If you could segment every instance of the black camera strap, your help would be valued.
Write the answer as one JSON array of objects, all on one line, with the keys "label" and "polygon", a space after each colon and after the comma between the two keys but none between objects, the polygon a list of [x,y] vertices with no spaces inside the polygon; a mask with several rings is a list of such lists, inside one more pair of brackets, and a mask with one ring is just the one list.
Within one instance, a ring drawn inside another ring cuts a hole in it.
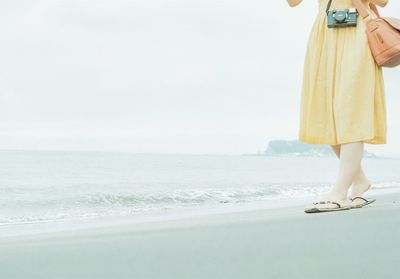
[{"label": "black camera strap", "polygon": [[326,13],[327,15],[331,6],[331,4],[333,0],[329,0],[326,10]]}]

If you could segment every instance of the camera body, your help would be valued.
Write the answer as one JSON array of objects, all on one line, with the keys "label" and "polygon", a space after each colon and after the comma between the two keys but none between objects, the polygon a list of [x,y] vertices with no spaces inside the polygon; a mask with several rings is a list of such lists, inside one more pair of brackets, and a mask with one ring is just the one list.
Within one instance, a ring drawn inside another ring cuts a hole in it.
[{"label": "camera body", "polygon": [[356,26],[357,24],[358,12],[355,8],[351,8],[349,9],[339,9],[329,10],[327,13],[327,20],[328,28],[338,28]]}]

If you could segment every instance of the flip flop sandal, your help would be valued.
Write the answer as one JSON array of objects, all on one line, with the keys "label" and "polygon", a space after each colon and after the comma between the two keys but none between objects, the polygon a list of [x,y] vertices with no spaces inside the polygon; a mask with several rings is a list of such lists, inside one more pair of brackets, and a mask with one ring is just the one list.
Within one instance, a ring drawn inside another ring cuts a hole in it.
[{"label": "flip flop sandal", "polygon": [[316,202],[312,203],[315,205],[322,204],[333,204],[337,206],[336,208],[329,207],[323,208],[313,207],[307,208],[305,209],[305,213],[313,213],[326,212],[335,211],[348,210],[352,207],[348,206],[341,206],[339,203],[331,201],[319,201],[321,202]]},{"label": "flip flop sandal", "polygon": [[364,201],[363,203],[351,206],[353,207],[351,208],[361,208],[376,201],[376,199],[371,199],[369,200],[362,197],[353,197],[355,198],[350,198],[351,201],[353,201],[357,199],[360,199]]}]

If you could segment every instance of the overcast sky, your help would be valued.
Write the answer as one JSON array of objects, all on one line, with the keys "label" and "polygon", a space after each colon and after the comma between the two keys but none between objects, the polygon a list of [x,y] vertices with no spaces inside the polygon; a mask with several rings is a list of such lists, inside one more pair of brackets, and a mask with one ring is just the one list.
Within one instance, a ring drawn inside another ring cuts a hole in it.
[{"label": "overcast sky", "polygon": [[[307,39],[318,8],[318,0],[305,0],[303,4],[291,9],[285,1],[237,0],[102,0],[8,0],[3,0],[0,12],[0,149],[38,149],[91,150],[175,153],[220,153],[229,154],[254,153],[265,149],[270,139],[297,139],[298,133],[302,70]],[[388,121],[388,145],[366,145],[368,150],[383,155],[400,154],[400,68],[385,70],[385,78]],[[400,2],[392,0],[382,13],[393,16],[400,16]]]}]

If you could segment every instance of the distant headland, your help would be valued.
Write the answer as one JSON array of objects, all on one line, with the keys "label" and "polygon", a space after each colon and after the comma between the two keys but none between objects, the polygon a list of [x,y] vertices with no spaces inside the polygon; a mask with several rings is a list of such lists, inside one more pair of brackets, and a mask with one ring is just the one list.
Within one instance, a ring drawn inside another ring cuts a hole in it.
[{"label": "distant headland", "polygon": [[[297,140],[273,140],[268,142],[268,146],[264,153],[258,155],[273,156],[304,156],[321,157],[325,157],[336,156],[330,146],[326,144],[308,144],[301,142]],[[364,157],[377,157],[376,155],[364,149]]]}]

